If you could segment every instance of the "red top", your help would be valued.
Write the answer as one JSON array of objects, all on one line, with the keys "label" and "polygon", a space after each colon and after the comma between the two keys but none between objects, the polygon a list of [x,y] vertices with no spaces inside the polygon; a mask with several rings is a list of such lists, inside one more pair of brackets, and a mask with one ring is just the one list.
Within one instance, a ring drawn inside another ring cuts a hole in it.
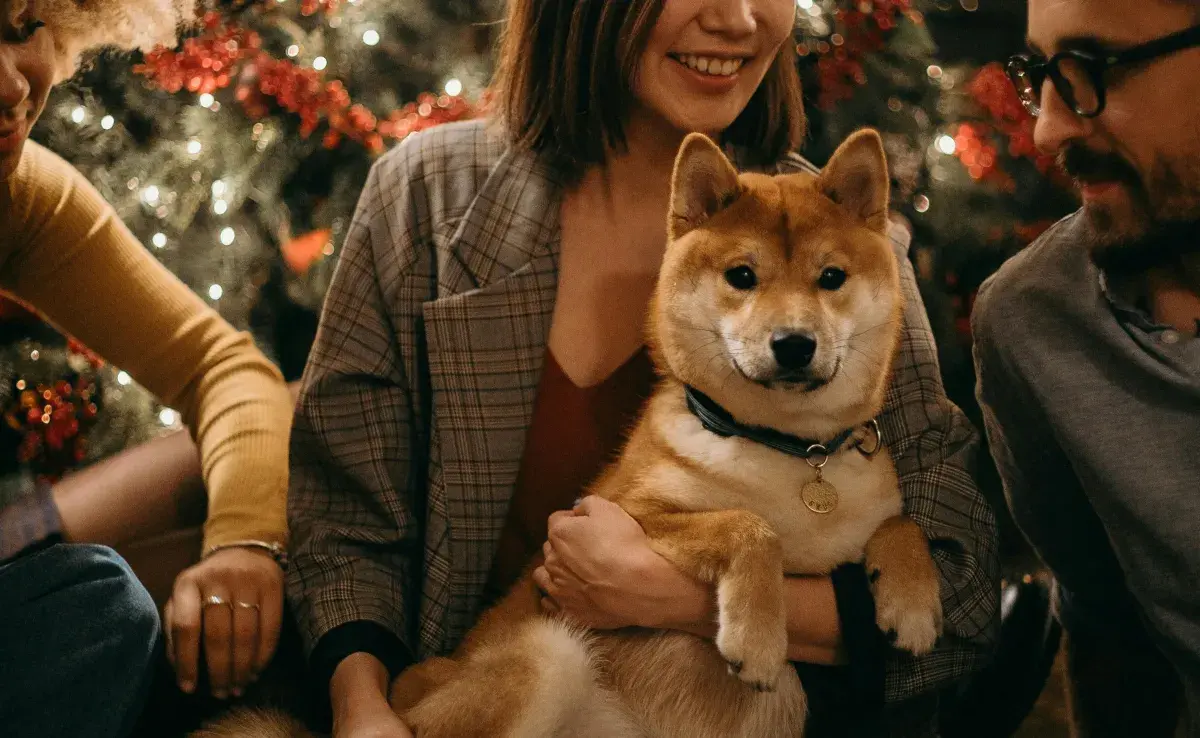
[{"label": "red top", "polygon": [[490,600],[507,591],[520,576],[530,559],[539,552],[547,537],[547,518],[555,511],[569,509],[620,450],[655,382],[653,366],[644,347],[601,383],[582,389],[571,381],[548,350],[517,480],[486,592]]}]

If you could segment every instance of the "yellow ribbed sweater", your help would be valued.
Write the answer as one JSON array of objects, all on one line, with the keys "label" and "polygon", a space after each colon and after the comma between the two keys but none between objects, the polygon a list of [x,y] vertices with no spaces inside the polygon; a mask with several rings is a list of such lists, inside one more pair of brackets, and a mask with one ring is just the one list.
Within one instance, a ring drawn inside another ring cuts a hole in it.
[{"label": "yellow ribbed sweater", "polygon": [[234,329],[146,251],[99,194],[73,166],[43,147],[29,141],[13,176],[0,183],[0,285],[37,308],[55,325],[128,374],[168,405],[178,410],[200,449],[203,474],[208,491],[208,516],[205,526],[205,548],[246,538],[283,543],[286,535],[285,515],[292,402],[279,372],[254,345],[250,336]]}]

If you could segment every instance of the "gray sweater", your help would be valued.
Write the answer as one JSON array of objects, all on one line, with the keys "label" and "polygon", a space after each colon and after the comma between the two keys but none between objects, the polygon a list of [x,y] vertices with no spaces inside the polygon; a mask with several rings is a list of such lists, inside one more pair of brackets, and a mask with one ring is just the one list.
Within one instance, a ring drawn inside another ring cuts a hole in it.
[{"label": "gray sweater", "polygon": [[1130,624],[1142,623],[1182,677],[1192,732],[1200,731],[1200,445],[1200,341],[1159,324],[1110,293],[1084,245],[1082,216],[1076,214],[1063,220],[999,270],[981,288],[972,319],[985,429],[1015,520],[1058,580],[1060,617],[1067,628],[1097,628],[1119,639]]}]

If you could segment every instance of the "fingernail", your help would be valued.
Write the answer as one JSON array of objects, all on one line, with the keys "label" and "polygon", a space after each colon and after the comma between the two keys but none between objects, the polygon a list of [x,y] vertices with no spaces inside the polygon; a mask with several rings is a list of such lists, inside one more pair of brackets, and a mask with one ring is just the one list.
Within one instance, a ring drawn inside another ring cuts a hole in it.
[{"label": "fingernail", "polygon": [[190,681],[185,681],[180,683],[180,689],[184,692],[190,694],[194,691],[195,687],[194,683]]},{"label": "fingernail", "polygon": [[243,695],[243,690],[239,687],[232,688],[232,694],[235,698],[239,698]]}]

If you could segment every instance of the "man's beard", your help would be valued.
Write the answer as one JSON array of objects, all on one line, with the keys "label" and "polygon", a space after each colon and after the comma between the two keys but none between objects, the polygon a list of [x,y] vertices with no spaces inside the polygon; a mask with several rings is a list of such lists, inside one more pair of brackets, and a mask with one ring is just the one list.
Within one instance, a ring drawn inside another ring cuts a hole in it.
[{"label": "man's beard", "polygon": [[1105,204],[1093,203],[1084,207],[1092,238],[1090,249],[1093,262],[1104,271],[1113,274],[1139,273],[1157,266],[1174,263],[1183,255],[1200,252],[1200,155],[1172,161],[1158,159],[1148,177],[1144,181],[1135,168],[1117,154],[1099,154],[1074,143],[1059,155],[1059,165],[1079,182],[1115,182],[1125,190],[1129,199],[1129,208],[1119,213]]}]

